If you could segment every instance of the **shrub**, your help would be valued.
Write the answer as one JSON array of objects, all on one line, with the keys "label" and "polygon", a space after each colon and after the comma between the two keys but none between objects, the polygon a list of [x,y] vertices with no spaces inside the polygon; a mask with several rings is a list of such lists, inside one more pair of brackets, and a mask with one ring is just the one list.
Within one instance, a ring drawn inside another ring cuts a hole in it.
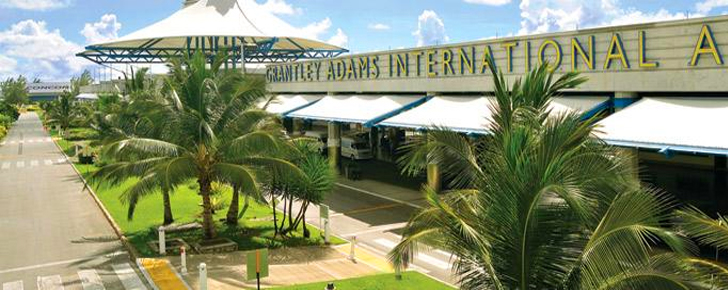
[{"label": "shrub", "polygon": [[5,126],[4,125],[0,125],[0,139],[4,138],[7,134],[7,130]]},{"label": "shrub", "polygon": [[87,128],[73,128],[68,130],[65,140],[74,141],[91,140],[96,139],[97,135],[96,132]]},{"label": "shrub", "polygon": [[10,126],[14,121],[14,119],[12,117],[1,114],[0,115],[0,126],[2,126],[6,129],[10,127]]}]

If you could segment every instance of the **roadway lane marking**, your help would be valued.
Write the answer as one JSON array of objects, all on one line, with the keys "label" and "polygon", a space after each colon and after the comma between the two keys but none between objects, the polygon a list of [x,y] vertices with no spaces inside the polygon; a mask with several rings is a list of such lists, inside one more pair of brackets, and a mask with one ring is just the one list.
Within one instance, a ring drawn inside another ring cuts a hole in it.
[{"label": "roadway lane marking", "polygon": [[[418,253],[413,261],[420,261],[444,270],[448,270],[450,267],[449,263],[428,255],[426,254]],[[386,248],[391,250],[398,244],[396,243],[384,238],[374,239],[374,242],[385,247]]]},{"label": "roadway lane marking", "polygon": [[348,215],[364,213],[374,211],[386,209],[403,206],[405,204],[398,203],[394,203],[396,204],[387,204],[378,206],[363,208],[353,210],[346,212],[342,213],[345,215]]},{"label": "roadway lane marking", "polygon": [[405,221],[401,223],[390,224],[379,226],[371,227],[371,228],[367,230],[341,235],[344,237],[348,237],[357,236],[365,234],[372,233],[386,232],[398,229],[404,228],[407,224]]},{"label": "roadway lane marking", "polygon": [[30,166],[33,167],[38,166],[39,164],[38,160],[33,160],[30,162]]},{"label": "roadway lane marking", "polygon": [[130,263],[126,263],[122,264],[118,264],[112,265],[112,267],[117,276],[126,290],[145,290],[147,289],[139,278],[136,273],[131,267]]},{"label": "roadway lane marking", "polygon": [[3,162],[2,167],[3,171],[5,169],[9,169],[10,167],[10,162]]},{"label": "roadway lane marking", "polygon": [[24,281],[20,280],[18,281],[3,283],[3,287],[2,290],[23,290],[23,282]]},{"label": "roadway lane marking", "polygon": [[40,277],[40,275],[37,279],[37,284],[38,290],[64,290],[62,280],[60,275],[56,275],[52,276],[48,276]]},{"label": "roadway lane marking", "polygon": [[16,163],[16,167],[19,168],[23,168],[25,166],[25,162],[23,161],[19,161]]},{"label": "roadway lane marking", "polygon": [[80,258],[60,261],[34,265],[27,266],[7,269],[0,270],[0,274],[4,274],[13,272],[24,271],[35,269],[48,267],[61,265],[87,261],[94,259],[101,258],[108,258],[124,253],[123,251],[119,251],[114,253],[110,254]]},{"label": "roadway lane marking", "polygon": [[96,270],[91,269],[89,270],[83,270],[78,272],[78,275],[81,281],[84,290],[105,290],[102,280],[96,271]]},{"label": "roadway lane marking", "polygon": [[418,208],[418,209],[423,208],[420,206],[409,202],[403,201],[396,199],[383,195],[372,192],[354,187],[340,183],[337,182],[336,185],[345,188],[363,193],[377,197],[383,199],[391,201],[398,203],[407,205],[411,207]]},{"label": "roadway lane marking", "polygon": [[45,159],[44,162],[45,165],[51,165],[53,164],[52,160],[49,159]]}]

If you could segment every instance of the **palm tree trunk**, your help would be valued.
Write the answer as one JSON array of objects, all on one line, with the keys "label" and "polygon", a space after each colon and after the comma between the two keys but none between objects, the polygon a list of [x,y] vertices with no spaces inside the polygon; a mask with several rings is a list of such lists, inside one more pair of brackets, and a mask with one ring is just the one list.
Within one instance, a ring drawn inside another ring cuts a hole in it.
[{"label": "palm tree trunk", "polygon": [[234,226],[238,226],[238,222],[239,200],[239,187],[234,185],[233,190],[233,194],[232,198],[226,218],[226,224]]},{"label": "palm tree trunk", "polygon": [[304,238],[310,238],[310,233],[308,230],[306,226],[306,220],[305,215],[309,204],[308,202],[304,202],[304,206],[302,208],[302,220],[303,234]]},{"label": "palm tree trunk", "polygon": [[250,195],[246,194],[245,196],[243,208],[242,209],[238,215],[238,217],[240,217],[244,216],[245,213],[249,207],[249,205]]},{"label": "palm tree trunk", "polygon": [[169,190],[163,188],[162,191],[164,207],[164,218],[163,225],[167,225],[171,224],[175,221],[174,220],[171,207],[170,197]]},{"label": "palm tree trunk", "polygon": [[200,193],[203,199],[203,230],[205,239],[212,239],[216,236],[214,223],[212,211],[212,204],[210,195],[211,193],[211,182],[208,180],[203,178],[198,181],[200,188]]},{"label": "palm tree trunk", "polygon": [[274,233],[273,240],[278,235],[279,231],[278,226],[276,204],[276,198],[272,191],[272,196],[271,200],[273,213],[274,229]]}]

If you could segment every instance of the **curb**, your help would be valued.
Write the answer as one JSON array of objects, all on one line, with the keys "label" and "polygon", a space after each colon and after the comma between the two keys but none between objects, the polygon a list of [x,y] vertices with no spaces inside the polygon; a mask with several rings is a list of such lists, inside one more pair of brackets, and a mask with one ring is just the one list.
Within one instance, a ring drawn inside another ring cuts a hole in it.
[{"label": "curb", "polygon": [[[135,262],[140,255],[137,251],[131,244],[111,215],[100,200],[94,190],[89,186],[87,181],[79,171],[71,160],[69,156],[65,154],[65,153],[58,143],[57,140],[51,137],[55,146],[64,157],[71,166],[83,183],[84,185],[84,190],[87,190],[89,194],[100,209],[124,247],[128,252],[130,256],[130,261]],[[46,131],[50,136],[50,132]]]}]

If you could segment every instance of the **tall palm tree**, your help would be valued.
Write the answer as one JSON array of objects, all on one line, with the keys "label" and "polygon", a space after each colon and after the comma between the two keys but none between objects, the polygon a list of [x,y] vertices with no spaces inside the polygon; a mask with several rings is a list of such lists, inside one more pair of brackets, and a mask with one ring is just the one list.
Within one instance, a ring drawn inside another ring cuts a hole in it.
[{"label": "tall palm tree", "polygon": [[[494,113],[488,135],[473,141],[467,136],[435,127],[413,145],[400,160],[404,173],[417,174],[433,163],[439,165],[454,189],[440,194],[429,188],[424,189],[428,206],[410,219],[400,242],[390,253],[390,260],[399,268],[406,266],[416,255],[419,246],[422,242],[450,251],[454,256],[454,270],[463,289],[680,289],[701,288],[701,284],[686,273],[693,269],[686,260],[696,247],[686,238],[672,231],[668,225],[675,202],[666,195],[640,185],[625,157],[592,134],[596,127],[593,120],[582,121],[582,116],[575,113],[553,114],[548,110],[551,99],[565,89],[575,88],[586,80],[573,72],[557,77],[543,64],[508,88],[504,76],[493,71],[495,102],[491,105]],[[652,249],[658,245],[665,249],[659,252]]]},{"label": "tall palm tree", "polygon": [[60,96],[49,105],[47,116],[47,122],[51,124],[60,126],[61,136],[65,136],[66,130],[70,128],[74,124],[84,121],[84,115],[81,107],[76,100],[76,96],[69,92],[63,92]]},{"label": "tall palm tree", "polygon": [[[161,93],[154,82],[148,80],[147,75],[148,69],[142,68],[136,72],[132,71],[131,78],[127,78],[125,82],[126,96],[122,97],[118,95],[100,96],[97,107],[91,118],[90,125],[97,132],[99,139],[98,144],[106,145],[130,138],[148,138],[163,137],[165,127],[156,125],[152,120],[159,118],[159,114],[164,111],[159,109],[160,105],[167,105],[166,101],[160,97]],[[103,179],[110,185],[117,185],[133,177],[142,177],[144,173],[133,171],[134,163],[117,159],[114,164],[98,171],[94,174],[95,180]],[[163,225],[168,225],[174,223],[170,194],[175,188],[160,184],[159,188],[163,199]],[[136,206],[141,197],[136,195],[125,195],[123,201],[128,204],[127,218],[132,219],[135,212]]]},{"label": "tall palm tree", "polygon": [[256,102],[264,96],[265,83],[262,78],[243,75],[237,71],[220,69],[226,58],[220,55],[208,66],[206,56],[197,52],[194,56],[173,61],[170,66],[170,75],[166,82],[165,102],[161,103],[156,110],[145,114],[165,133],[159,137],[130,137],[106,146],[106,153],[120,160],[134,156],[129,162],[128,171],[143,176],[124,195],[142,197],[153,192],[161,185],[167,188],[173,188],[190,180],[196,180],[202,200],[204,237],[208,239],[216,237],[215,225],[212,214],[211,187],[214,181],[238,187],[246,194],[258,194],[257,172],[263,167],[267,170],[298,174],[297,168],[292,164],[276,156],[275,152],[280,147],[282,130],[277,118],[255,107]]}]

